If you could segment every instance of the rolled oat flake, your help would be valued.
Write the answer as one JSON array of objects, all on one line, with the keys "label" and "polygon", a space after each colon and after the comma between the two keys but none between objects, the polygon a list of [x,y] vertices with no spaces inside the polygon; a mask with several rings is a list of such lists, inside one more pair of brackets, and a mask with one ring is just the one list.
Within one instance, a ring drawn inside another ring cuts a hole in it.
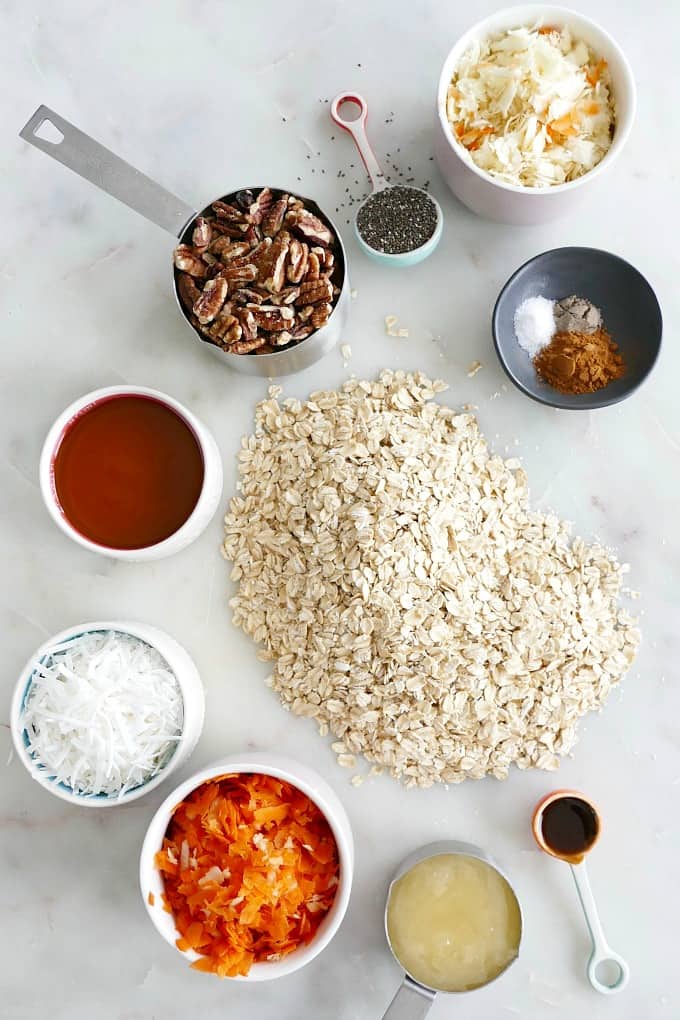
[{"label": "rolled oat flake", "polygon": [[426,192],[416,188],[398,185],[377,191],[364,202],[357,215],[356,223],[358,232],[366,244],[377,251],[387,254],[400,254],[420,248],[433,236],[437,223],[437,210],[434,202]]}]

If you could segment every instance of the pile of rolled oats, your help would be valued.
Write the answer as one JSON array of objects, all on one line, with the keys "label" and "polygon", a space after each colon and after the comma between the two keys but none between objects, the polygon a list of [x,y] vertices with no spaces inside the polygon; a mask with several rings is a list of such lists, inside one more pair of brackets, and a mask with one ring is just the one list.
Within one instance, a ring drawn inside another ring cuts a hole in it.
[{"label": "pile of rolled oats", "polygon": [[344,268],[336,256],[340,250],[334,232],[297,197],[265,187],[256,196],[249,189],[236,193],[233,202],[218,200],[194,220],[190,236],[176,247],[173,256],[178,296],[190,322],[203,339],[233,354],[270,354],[298,344],[327,323],[340,290]]},{"label": "pile of rolled oats", "polygon": [[640,636],[633,619],[617,605],[625,569],[602,546],[570,538],[568,525],[555,516],[530,510],[525,475],[518,461],[491,455],[473,416],[437,404],[433,398],[447,387],[417,374],[385,371],[376,382],[349,380],[340,391],[316,392],[307,401],[277,400],[278,388],[257,407],[255,433],[242,440],[239,493],[230,503],[223,551],[239,589],[231,603],[236,624],[263,646],[259,656],[275,663],[269,682],[292,712],[315,719],[322,734],[332,733],[340,763],[353,769],[358,754],[410,785],[457,782],[490,774],[504,779],[510,765],[553,769],[575,743],[577,718],[600,706],[634,660]]}]

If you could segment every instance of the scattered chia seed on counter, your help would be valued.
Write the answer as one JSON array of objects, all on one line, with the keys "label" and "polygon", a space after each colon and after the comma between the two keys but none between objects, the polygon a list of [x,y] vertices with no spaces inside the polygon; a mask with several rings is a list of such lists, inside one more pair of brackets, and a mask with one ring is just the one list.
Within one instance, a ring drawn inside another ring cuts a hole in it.
[{"label": "scattered chia seed on counter", "polygon": [[412,251],[422,246],[433,236],[437,223],[437,210],[435,204],[425,192],[415,188],[396,185],[376,192],[366,200],[358,212],[356,222],[358,231],[365,243],[377,251],[388,254],[398,254]]}]

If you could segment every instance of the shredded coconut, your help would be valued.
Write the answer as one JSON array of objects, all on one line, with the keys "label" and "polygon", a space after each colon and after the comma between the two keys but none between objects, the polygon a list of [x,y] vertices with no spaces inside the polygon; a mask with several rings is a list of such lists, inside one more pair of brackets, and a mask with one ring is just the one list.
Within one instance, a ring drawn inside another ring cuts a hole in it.
[{"label": "shredded coconut", "polygon": [[129,790],[146,782],[166,765],[173,753],[181,733],[183,717],[182,695],[176,678],[165,660],[156,649],[132,635],[112,631],[87,633],[66,641],[47,652],[35,666],[23,713],[23,723],[28,739],[28,750],[49,775],[79,794],[122,796]]},{"label": "shredded coconut", "polygon": [[543,188],[575,180],[596,166],[610,148],[615,122],[608,67],[583,41],[574,40],[566,27],[539,26],[518,28],[472,44],[460,61],[447,92],[446,113],[455,138],[475,165],[499,180],[514,185]]}]

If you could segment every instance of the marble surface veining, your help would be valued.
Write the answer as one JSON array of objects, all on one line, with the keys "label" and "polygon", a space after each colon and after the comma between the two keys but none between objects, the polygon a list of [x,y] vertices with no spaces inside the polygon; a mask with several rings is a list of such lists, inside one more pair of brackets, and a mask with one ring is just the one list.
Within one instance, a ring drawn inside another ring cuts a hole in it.
[{"label": "marble surface veining", "polygon": [[[387,875],[409,850],[436,837],[459,837],[488,847],[513,877],[525,910],[526,932],[521,960],[501,981],[460,1001],[442,998],[431,1010],[432,1020],[456,1016],[540,1020],[661,1020],[680,1016],[676,963],[680,786],[677,599],[679,569],[680,446],[677,254],[678,215],[677,54],[680,9],[674,1],[596,0],[580,7],[614,33],[631,60],[639,87],[639,114],[630,142],[615,168],[570,219],[540,228],[515,229],[481,221],[453,201],[430,160],[430,127],[437,76],[447,50],[463,29],[499,5],[493,0],[358,3],[186,0],[124,2],[7,0],[2,3],[0,119],[4,242],[0,248],[2,328],[2,705],[0,736],[0,909],[3,927],[0,996],[1,1020],[241,1020],[369,1020],[381,1016],[400,978],[381,931]],[[577,749],[557,775],[513,772],[509,778],[408,793],[384,776],[355,789],[312,724],[285,713],[263,682],[266,672],[249,641],[230,623],[228,573],[219,554],[220,514],[195,546],[164,562],[138,565],[110,562],[74,546],[50,522],[37,489],[38,454],[48,426],[68,402],[92,387],[127,381],[162,388],[190,406],[215,432],[225,464],[225,503],[235,486],[235,452],[267,384],[229,374],[194,344],[177,314],[170,287],[171,238],[17,139],[18,130],[40,102],[51,106],[189,202],[199,204],[235,187],[272,180],[312,195],[331,212],[364,182],[352,143],[329,122],[327,100],[343,88],[360,89],[371,105],[370,127],[375,151],[421,183],[428,178],[446,213],[445,234],[437,254],[421,266],[398,274],[369,263],[357,250],[343,207],[338,214],[357,292],[346,337],[354,356],[346,369],[339,351],[284,385],[293,396],[386,366],[422,369],[447,380],[450,402],[478,404],[480,424],[496,450],[522,456],[535,501],[574,521],[577,533],[612,544],[631,565],[630,584],[639,591],[644,643],[636,666],[601,714],[584,720]],[[17,673],[40,641],[73,622],[100,617],[138,618],[162,626],[184,643],[198,662],[207,689],[208,713],[203,736],[182,777],[225,752],[247,748],[278,749],[316,767],[336,788],[349,812],[357,843],[355,887],[346,921],[332,945],[309,968],[276,984],[238,985],[191,972],[152,929],[137,891],[137,857],[146,824],[168,787],[120,811],[80,811],[47,796],[9,756],[8,704]],[[665,343],[655,374],[628,402],[593,414],[554,411],[532,403],[506,384],[493,352],[488,319],[495,296],[510,272],[536,252],[569,242],[612,249],[635,263],[657,289],[665,314]],[[582,787],[602,805],[606,829],[591,862],[592,880],[610,942],[630,961],[632,980],[625,994],[607,1000],[591,991],[583,975],[589,946],[568,870],[534,850],[527,820],[535,799],[556,785]],[[382,319],[396,314],[409,339],[386,338]],[[478,358],[484,368],[470,380],[465,368]]]}]

